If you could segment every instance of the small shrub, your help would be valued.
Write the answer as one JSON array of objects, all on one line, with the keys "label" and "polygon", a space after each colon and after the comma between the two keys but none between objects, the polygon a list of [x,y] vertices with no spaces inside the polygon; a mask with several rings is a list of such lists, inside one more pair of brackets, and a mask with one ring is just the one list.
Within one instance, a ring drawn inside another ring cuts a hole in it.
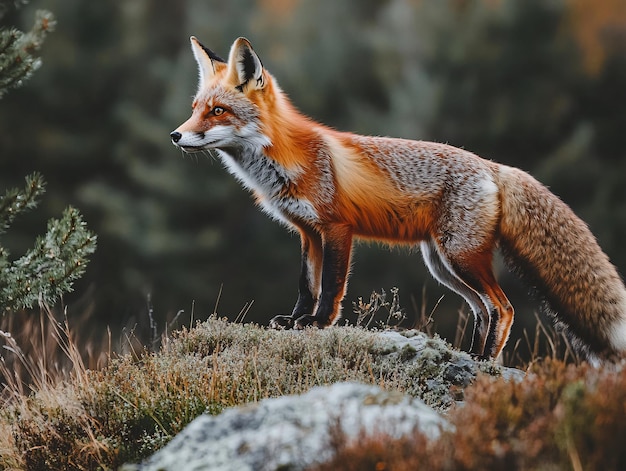
[{"label": "small shrub", "polygon": [[556,430],[557,445],[574,469],[596,470],[617,469],[626,469],[626,448],[623,443],[626,432],[626,371],[622,369],[618,371],[608,370],[590,372],[586,378],[571,382],[565,388],[559,405],[555,411],[557,421]]},{"label": "small shrub", "polygon": [[397,440],[386,435],[369,435],[364,433],[354,442],[349,442],[344,439],[346,438],[336,434],[331,434],[331,445],[336,454],[334,459],[312,468],[316,471],[393,471],[435,470],[442,469],[442,456],[433,452],[432,445],[424,435],[417,433]]},{"label": "small shrub", "polygon": [[582,370],[554,361],[546,361],[529,373],[524,381],[496,381],[486,376],[478,378],[476,382],[466,390],[465,405],[450,412],[450,418],[456,429],[456,434],[447,437],[453,449],[452,454],[456,469],[474,469],[478,466],[488,469],[533,469],[542,463],[546,464],[558,461],[558,449],[555,445],[554,436],[554,410],[566,386],[575,378],[580,376]]},{"label": "small shrub", "polygon": [[334,437],[332,444],[336,452],[335,459],[312,469],[341,471],[364,470],[397,470],[428,469],[433,471],[486,469],[493,470],[559,470],[563,469],[588,470],[625,469],[626,453],[623,442],[626,426],[623,419],[626,413],[626,372],[621,367],[609,366],[595,370],[587,365],[569,365],[556,360],[546,360],[533,366],[524,381],[513,382],[482,376],[471,386],[467,388],[463,405],[452,408],[446,416],[455,428],[444,432],[438,440],[428,443],[420,433],[397,440],[386,436],[366,436],[351,443],[340,437]]},{"label": "small shrub", "polygon": [[356,315],[356,326],[367,328],[374,327],[391,328],[399,326],[406,318],[405,312],[400,306],[399,289],[395,287],[390,289],[392,296],[391,301],[387,300],[387,294],[382,288],[380,293],[373,291],[368,302],[364,302],[362,297],[358,298],[357,302],[353,302],[353,311]]}]

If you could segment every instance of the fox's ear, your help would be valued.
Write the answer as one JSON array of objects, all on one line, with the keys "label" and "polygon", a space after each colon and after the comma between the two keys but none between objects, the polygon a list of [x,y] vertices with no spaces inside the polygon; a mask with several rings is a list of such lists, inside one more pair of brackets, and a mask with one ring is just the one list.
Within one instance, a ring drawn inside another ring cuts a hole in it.
[{"label": "fox's ear", "polygon": [[250,43],[247,39],[240,37],[232,45],[228,61],[228,76],[232,82],[237,84],[237,88],[242,91],[247,87],[254,89],[261,89],[265,86],[262,62],[254,51]]},{"label": "fox's ear", "polygon": [[198,66],[199,74],[199,89],[203,88],[205,82],[215,74],[216,70],[216,62],[221,63],[225,63],[225,61],[211,50],[199,42],[196,37],[191,36],[190,41],[192,50]]}]

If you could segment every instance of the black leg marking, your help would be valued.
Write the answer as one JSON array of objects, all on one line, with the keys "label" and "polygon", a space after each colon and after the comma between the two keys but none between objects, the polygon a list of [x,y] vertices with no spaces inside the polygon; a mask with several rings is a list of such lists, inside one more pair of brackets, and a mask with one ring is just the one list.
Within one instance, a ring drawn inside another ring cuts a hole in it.
[{"label": "black leg marking", "polygon": [[309,258],[309,253],[310,247],[306,243],[307,247],[303,247],[301,262],[301,268],[299,280],[299,295],[295,306],[292,312],[292,316],[295,318],[299,317],[305,314],[312,314],[318,299],[313,294],[311,289],[312,281],[310,278],[310,269],[311,261]]},{"label": "black leg marking", "polygon": [[279,315],[270,320],[269,324],[271,328],[280,329],[289,329],[293,327],[295,320],[303,316],[313,314],[317,302],[317,298],[315,294],[318,290],[319,276],[317,273],[319,269],[319,260],[321,259],[322,247],[321,236],[309,228],[301,229],[301,260],[300,273],[298,285],[299,291],[298,298],[291,315]]},{"label": "black leg marking", "polygon": [[322,328],[332,324],[338,316],[340,303],[344,295],[352,246],[352,234],[349,227],[337,227],[324,235],[323,256],[321,287],[321,295],[314,315],[303,315],[296,320],[294,328],[302,328],[308,326],[316,326]]},{"label": "black leg marking", "polygon": [[499,322],[499,314],[498,310],[493,308],[490,313],[490,318],[489,327],[486,340],[484,349],[482,355],[485,358],[491,358],[493,354],[496,345],[496,336],[497,326]]}]

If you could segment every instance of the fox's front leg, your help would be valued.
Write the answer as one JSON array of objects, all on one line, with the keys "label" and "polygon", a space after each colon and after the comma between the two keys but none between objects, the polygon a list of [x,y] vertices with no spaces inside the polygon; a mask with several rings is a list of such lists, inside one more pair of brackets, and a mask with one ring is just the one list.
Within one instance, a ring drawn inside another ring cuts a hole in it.
[{"label": "fox's front leg", "polygon": [[270,328],[281,329],[291,329],[294,325],[294,321],[304,315],[313,314],[317,303],[320,291],[320,284],[322,273],[322,260],[323,256],[322,239],[320,234],[311,228],[307,227],[300,228],[301,244],[301,267],[299,281],[299,293],[297,301],[291,315],[279,315],[271,319],[270,324]]},{"label": "fox's front leg", "polygon": [[345,225],[326,226],[322,232],[322,258],[321,291],[314,314],[305,314],[295,320],[294,328],[299,329],[309,326],[316,326],[322,328],[334,324],[340,316],[341,302],[345,294],[352,247],[352,229]]}]

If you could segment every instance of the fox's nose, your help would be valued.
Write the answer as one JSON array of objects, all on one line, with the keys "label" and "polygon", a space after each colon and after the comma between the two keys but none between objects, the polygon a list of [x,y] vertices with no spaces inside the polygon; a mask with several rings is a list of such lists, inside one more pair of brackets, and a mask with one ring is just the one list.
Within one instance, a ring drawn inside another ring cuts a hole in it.
[{"label": "fox's nose", "polygon": [[171,137],[173,143],[178,143],[182,137],[182,135],[180,132],[174,131],[170,133],[170,137]]}]

